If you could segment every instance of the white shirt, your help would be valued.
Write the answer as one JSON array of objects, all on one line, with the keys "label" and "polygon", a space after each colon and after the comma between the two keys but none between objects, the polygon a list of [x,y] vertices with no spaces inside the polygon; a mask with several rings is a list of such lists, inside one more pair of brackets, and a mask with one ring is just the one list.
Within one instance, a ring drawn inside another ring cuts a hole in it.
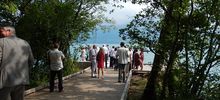
[{"label": "white shirt", "polygon": [[128,62],[128,49],[124,47],[120,47],[117,51],[116,55],[118,58],[118,63],[121,64],[127,64]]},{"label": "white shirt", "polygon": [[48,55],[50,62],[50,69],[54,71],[57,71],[62,69],[63,68],[63,64],[62,59],[66,58],[65,57],[62,51],[60,51],[57,49],[52,49],[54,50],[50,50],[48,51]]},{"label": "white shirt", "polygon": [[110,57],[114,57],[115,56],[114,53],[115,52],[114,48],[112,48],[109,53]]},{"label": "white shirt", "polygon": [[103,48],[106,55],[107,53],[108,55],[108,49],[105,45]]}]

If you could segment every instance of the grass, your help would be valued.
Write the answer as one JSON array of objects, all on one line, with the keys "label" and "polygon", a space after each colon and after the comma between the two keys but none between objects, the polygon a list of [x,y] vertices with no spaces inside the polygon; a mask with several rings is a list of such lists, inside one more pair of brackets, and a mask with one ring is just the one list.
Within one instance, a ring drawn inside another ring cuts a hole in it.
[{"label": "grass", "polygon": [[128,91],[128,96],[127,100],[140,100],[142,95],[144,91],[145,86],[147,82],[147,75],[145,74],[135,74],[137,75],[133,75],[131,79],[131,82],[130,87]]}]

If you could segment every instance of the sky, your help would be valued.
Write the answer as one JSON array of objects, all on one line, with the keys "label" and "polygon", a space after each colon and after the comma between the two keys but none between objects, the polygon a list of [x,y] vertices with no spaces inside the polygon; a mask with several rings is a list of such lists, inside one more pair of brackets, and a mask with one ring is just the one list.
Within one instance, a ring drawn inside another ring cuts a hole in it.
[{"label": "sky", "polygon": [[105,15],[109,18],[114,20],[115,24],[115,28],[113,28],[107,32],[102,32],[104,31],[98,30],[95,34],[91,34],[91,38],[85,43],[92,44],[119,44],[122,40],[119,36],[119,29],[121,28],[125,28],[126,26],[133,18],[144,6],[145,5],[133,4],[130,2],[125,2],[127,3],[121,2],[115,4],[119,5],[123,5],[125,7],[121,8],[116,8],[111,6],[113,5],[106,5],[108,11],[115,9],[113,13],[105,12],[107,13]]},{"label": "sky", "polygon": [[[97,45],[102,46],[104,44],[109,44],[110,47],[114,45],[115,46],[119,46],[120,42],[123,41],[119,36],[119,29],[121,28],[125,28],[128,23],[132,20],[137,13],[143,9],[146,5],[133,4],[130,2],[125,3],[123,2],[121,2],[116,4],[120,5],[120,4],[124,6],[124,8],[116,8],[115,9],[113,13],[109,14],[110,13],[106,13],[106,16],[109,18],[113,19],[115,22],[115,26],[116,28],[111,30],[107,32],[104,32],[100,30],[97,31],[96,34],[91,34],[91,38],[85,43],[90,44],[99,44]],[[144,60],[145,63],[153,62],[154,55],[153,53],[149,53],[145,52],[144,55],[145,55]],[[114,9],[112,6],[107,5],[107,7],[109,11],[113,9]]]}]

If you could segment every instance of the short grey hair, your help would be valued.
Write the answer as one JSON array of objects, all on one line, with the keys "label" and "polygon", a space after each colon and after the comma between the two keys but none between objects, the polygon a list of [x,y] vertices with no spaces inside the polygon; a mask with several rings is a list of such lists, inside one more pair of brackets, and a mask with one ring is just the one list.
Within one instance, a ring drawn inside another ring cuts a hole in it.
[{"label": "short grey hair", "polygon": [[9,30],[10,30],[11,33],[14,34],[16,33],[15,28],[11,26],[5,26],[4,29]]}]

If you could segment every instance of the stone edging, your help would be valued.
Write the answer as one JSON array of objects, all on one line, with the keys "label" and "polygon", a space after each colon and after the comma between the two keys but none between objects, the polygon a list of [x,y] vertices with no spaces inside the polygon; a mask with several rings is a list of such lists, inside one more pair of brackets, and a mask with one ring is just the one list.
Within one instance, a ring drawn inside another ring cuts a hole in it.
[{"label": "stone edging", "polygon": [[[50,83],[46,84],[33,88],[29,89],[25,91],[24,95],[27,95],[33,93],[37,91],[45,88],[49,86],[49,84]],[[80,71],[69,75],[62,78],[64,80],[66,80],[71,78],[77,75],[84,73],[85,71],[90,69],[90,67],[88,67]],[[56,84],[58,81],[58,79],[56,79],[55,82]]]},{"label": "stone edging", "polygon": [[127,100],[128,90],[130,86],[130,82],[132,77],[133,68],[131,71],[130,69],[129,75],[126,82],[122,95],[120,99],[121,100]]}]

